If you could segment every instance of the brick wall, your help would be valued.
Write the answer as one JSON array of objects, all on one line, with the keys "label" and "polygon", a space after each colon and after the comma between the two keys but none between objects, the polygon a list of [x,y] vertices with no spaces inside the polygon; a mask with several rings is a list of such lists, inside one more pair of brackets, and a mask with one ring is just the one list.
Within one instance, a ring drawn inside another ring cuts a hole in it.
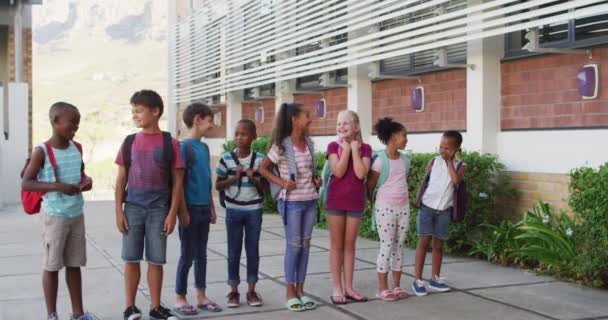
[{"label": "brick wall", "polygon": [[213,107],[213,111],[221,113],[221,126],[216,126],[211,130],[209,132],[206,137],[209,138],[226,138],[227,136],[226,115],[226,107],[224,106],[219,106],[217,107]]},{"label": "brick wall", "polygon": [[511,175],[513,186],[519,190],[519,196],[510,208],[513,212],[521,213],[534,207],[538,200],[542,200],[548,203],[554,210],[564,210],[572,212],[567,203],[569,195],[569,176],[560,174],[530,173],[524,173],[514,172],[509,175]]},{"label": "brick wall", "polygon": [[[608,127],[608,92],[604,84],[608,82],[608,48],[598,48],[593,50],[593,58],[589,59],[586,55],[574,55],[568,54],[550,55],[503,62],[501,67],[502,71],[502,99],[501,126],[502,130],[518,129],[574,128],[579,127]],[[576,75],[579,68],[588,63],[597,63],[599,68],[599,82],[600,86],[598,98],[591,100],[584,100],[578,95],[576,80]]]},{"label": "brick wall", "polygon": [[[310,129],[310,135],[317,136],[336,135],[336,130],[337,116],[340,111],[347,109],[347,88],[338,88],[336,89],[325,90],[317,93],[298,94],[294,96],[294,102],[302,104],[304,109],[308,110],[311,114],[312,122]],[[317,118],[315,114],[315,104],[321,99],[326,99],[326,119]]]},{"label": "brick wall", "polygon": [[256,123],[257,131],[257,136],[271,136],[274,125],[275,105],[275,99],[266,99],[261,101],[249,102],[242,102],[242,119],[249,119],[255,121],[255,114],[256,110],[260,107],[264,107],[264,123]]},{"label": "brick wall", "polygon": [[[31,150],[32,142],[32,113],[33,109],[32,96],[33,87],[32,74],[32,30],[27,28],[23,30],[22,42],[23,40],[23,48],[22,53],[23,57],[22,72],[22,80],[28,83],[28,89],[29,101],[28,109],[29,145]],[[9,27],[8,36],[7,60],[9,81],[15,81],[15,71],[14,60],[15,56],[14,47],[14,32],[12,27]]]},{"label": "brick wall", "polygon": [[[450,130],[466,130],[466,71],[458,69],[431,73],[420,76],[421,84],[416,80],[386,80],[374,82],[372,86],[372,103],[373,107],[372,114],[374,121],[380,117],[389,116],[403,123],[410,132],[430,132]],[[417,113],[410,108],[410,91],[417,86],[423,86],[425,93],[425,111]]]}]

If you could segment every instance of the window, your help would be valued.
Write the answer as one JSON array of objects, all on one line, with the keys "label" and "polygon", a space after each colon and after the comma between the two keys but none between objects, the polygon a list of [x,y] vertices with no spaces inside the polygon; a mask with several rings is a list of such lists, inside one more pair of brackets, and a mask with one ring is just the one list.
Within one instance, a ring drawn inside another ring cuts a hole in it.
[{"label": "window", "polygon": [[[604,44],[608,43],[608,13],[601,15],[595,15],[539,27],[539,41],[541,46],[549,48],[580,48]],[[505,58],[515,58],[539,54],[521,49],[528,41],[525,37],[527,31],[523,30],[505,35]],[[608,3],[608,1],[603,1],[592,6]],[[558,1],[557,4],[562,3],[567,1]],[[564,13],[559,11],[557,14]]]},{"label": "window", "polygon": [[[434,65],[434,56],[435,50],[423,51],[387,59],[380,61],[380,73],[387,75],[408,75],[434,71],[444,69]],[[381,31],[405,25],[405,24],[423,20],[436,16],[435,8],[428,8],[401,16],[385,20],[380,23],[380,29]],[[466,62],[466,43],[451,45],[446,47],[449,63],[461,64]],[[444,12],[451,12],[464,9],[467,5],[467,0],[452,0],[443,5]],[[419,5],[418,2],[413,5]]]}]

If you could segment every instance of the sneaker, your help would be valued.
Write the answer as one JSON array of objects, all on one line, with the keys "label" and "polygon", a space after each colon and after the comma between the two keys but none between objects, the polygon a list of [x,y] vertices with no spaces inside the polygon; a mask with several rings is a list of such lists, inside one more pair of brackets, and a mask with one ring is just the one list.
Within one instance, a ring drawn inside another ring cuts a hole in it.
[{"label": "sneaker", "polygon": [[262,306],[263,302],[263,301],[260,295],[254,291],[253,292],[249,292],[246,294],[247,304],[250,306],[257,307]]},{"label": "sneaker", "polygon": [[166,308],[165,308],[161,305],[158,306],[158,307],[152,310],[150,310],[149,316],[151,320],[179,320],[177,319],[179,318],[172,314],[170,310]]},{"label": "sneaker", "polygon": [[235,308],[240,306],[240,302],[239,300],[240,294],[237,292],[230,292],[227,296],[227,307],[230,308]]},{"label": "sneaker", "polygon": [[415,295],[418,296],[423,296],[427,295],[427,293],[424,282],[420,280],[415,280],[413,284],[412,285],[412,289]]},{"label": "sneaker", "polygon": [[442,278],[436,277],[434,278],[432,278],[429,283],[429,286],[432,290],[440,292],[446,292],[451,290],[451,288],[445,284]]},{"label": "sneaker", "polygon": [[139,320],[142,318],[142,314],[140,310],[135,306],[129,306],[131,307],[127,307],[123,314],[123,319],[126,320]]},{"label": "sneaker", "polygon": [[58,313],[52,313],[52,314],[47,316],[47,320],[59,320],[59,318],[57,314]]},{"label": "sneaker", "polygon": [[70,320],[98,320],[98,318],[94,315],[91,313],[85,311],[85,313],[78,318],[74,318],[73,315],[70,318]]}]

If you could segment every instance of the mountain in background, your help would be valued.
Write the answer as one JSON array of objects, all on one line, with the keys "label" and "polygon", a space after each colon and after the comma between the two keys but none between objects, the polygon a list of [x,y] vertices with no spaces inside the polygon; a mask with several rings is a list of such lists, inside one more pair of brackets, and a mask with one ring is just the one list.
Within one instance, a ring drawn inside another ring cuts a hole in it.
[{"label": "mountain in background", "polygon": [[42,5],[33,6],[33,70],[34,142],[38,143],[50,135],[47,112],[50,105],[57,101],[67,101],[77,106],[81,113],[81,123],[76,139],[83,143],[88,172],[96,180],[94,198],[106,198],[111,195],[115,168],[113,161],[124,136],[136,130],[132,125],[129,98],[134,92],[143,88],[157,90],[166,100],[167,78],[167,2],[158,0],[80,0],[76,1],[54,0],[45,0]]}]

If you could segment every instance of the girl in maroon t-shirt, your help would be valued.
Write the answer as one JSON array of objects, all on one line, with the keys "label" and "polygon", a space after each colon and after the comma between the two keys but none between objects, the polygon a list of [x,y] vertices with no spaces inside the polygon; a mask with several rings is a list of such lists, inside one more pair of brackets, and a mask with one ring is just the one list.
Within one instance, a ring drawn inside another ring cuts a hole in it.
[{"label": "girl in maroon t-shirt", "polygon": [[[372,151],[370,145],[362,143],[358,116],[354,111],[346,110],[338,114],[337,129],[338,141],[332,142],[328,145],[327,154],[332,173],[327,189],[327,198],[325,204],[325,208],[331,240],[330,249],[330,269],[332,277],[333,289],[331,300],[333,304],[344,304],[349,300],[358,302],[367,301],[365,296],[354,290],[352,286],[355,256],[355,243],[365,208],[365,189],[364,180],[369,170]],[[344,274],[344,284],[341,282]]]}]

